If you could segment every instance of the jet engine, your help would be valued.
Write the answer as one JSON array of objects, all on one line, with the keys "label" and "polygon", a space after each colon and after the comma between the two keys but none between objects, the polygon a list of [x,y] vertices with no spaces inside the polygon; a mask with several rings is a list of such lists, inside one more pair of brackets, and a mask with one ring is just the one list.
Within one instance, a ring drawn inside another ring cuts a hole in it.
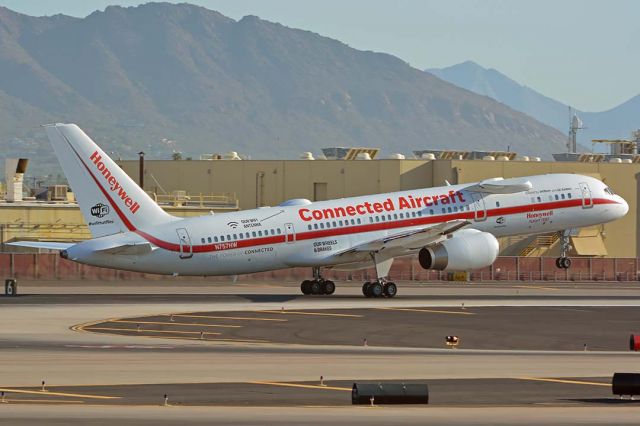
[{"label": "jet engine", "polygon": [[468,270],[486,267],[492,264],[497,258],[499,251],[499,244],[496,238],[492,234],[472,229],[457,231],[453,237],[429,247],[425,247],[419,251],[419,263],[424,269],[447,270]]}]

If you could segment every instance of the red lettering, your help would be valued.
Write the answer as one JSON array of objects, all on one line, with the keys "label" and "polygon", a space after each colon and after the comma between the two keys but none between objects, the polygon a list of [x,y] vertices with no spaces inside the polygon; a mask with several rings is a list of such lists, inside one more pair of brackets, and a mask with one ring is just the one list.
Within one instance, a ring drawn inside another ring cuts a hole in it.
[{"label": "red lettering", "polygon": [[96,164],[101,160],[101,156],[99,155],[97,151],[96,151],[90,156],[90,160],[91,160]]},{"label": "red lettering", "polygon": [[380,213],[383,211],[383,205],[381,203],[377,202],[376,201],[373,205],[373,208],[375,212]]},{"label": "red lettering", "polygon": [[[366,214],[366,211],[364,206],[362,205],[356,205],[354,209],[351,205],[350,207],[356,211],[357,211],[358,214],[362,215]],[[351,214],[354,215],[355,215],[355,213]]]},{"label": "red lettering", "polygon": [[313,219],[310,217],[306,217],[305,214],[309,213],[309,209],[304,208],[306,209],[300,209],[299,211],[299,215],[303,221],[309,221]]},{"label": "red lettering", "polygon": [[322,212],[318,210],[313,210],[312,215],[313,218],[317,220],[321,220],[323,219]]},{"label": "red lettering", "polygon": [[425,196],[423,200],[425,206],[432,206],[431,197],[429,196]]},{"label": "red lettering", "polygon": [[374,210],[373,212],[372,207],[370,203],[368,202],[364,202],[364,206],[366,207],[368,213],[374,213]]},{"label": "red lettering", "polygon": [[459,191],[457,191],[456,194],[460,202],[464,203],[466,201],[463,196],[463,193]]}]

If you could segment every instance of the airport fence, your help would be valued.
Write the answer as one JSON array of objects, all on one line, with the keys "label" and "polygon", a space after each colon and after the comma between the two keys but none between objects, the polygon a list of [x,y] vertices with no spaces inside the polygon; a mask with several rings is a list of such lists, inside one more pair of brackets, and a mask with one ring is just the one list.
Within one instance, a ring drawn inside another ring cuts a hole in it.
[{"label": "airport fence", "polygon": [[[416,257],[406,257],[395,260],[389,275],[391,280],[400,281],[419,281],[424,282],[457,280],[474,282],[527,281],[560,281],[564,282],[593,281],[618,282],[640,280],[639,261],[635,258],[572,258],[572,266],[569,270],[558,269],[555,264],[555,258],[539,257],[499,257],[492,266],[464,274],[454,274],[442,271],[428,271],[421,268]],[[27,254],[23,253],[0,253],[0,269],[4,278],[12,278],[32,280],[100,280],[111,281],[124,280],[201,279],[209,281],[301,281],[310,277],[310,268],[296,268],[243,275],[218,277],[173,277],[116,270],[89,266],[63,259],[56,254],[50,253]],[[371,268],[357,271],[349,271],[323,270],[323,276],[328,279],[354,281],[365,281],[375,279],[375,270]]]}]

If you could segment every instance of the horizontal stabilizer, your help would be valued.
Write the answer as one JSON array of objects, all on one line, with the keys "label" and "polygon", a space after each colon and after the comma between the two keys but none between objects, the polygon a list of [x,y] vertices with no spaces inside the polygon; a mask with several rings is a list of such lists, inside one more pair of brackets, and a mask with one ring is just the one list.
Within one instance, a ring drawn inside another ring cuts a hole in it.
[{"label": "horizontal stabilizer", "polygon": [[464,188],[465,190],[473,192],[479,192],[493,194],[512,194],[530,190],[534,187],[529,180],[521,178],[504,179],[502,178],[493,178],[484,180],[474,185]]},{"label": "horizontal stabilizer", "polygon": [[34,248],[39,249],[58,250],[60,251],[65,250],[77,243],[52,242],[26,241],[18,241],[16,242],[5,243],[8,245],[20,247]]},{"label": "horizontal stabilizer", "polygon": [[118,255],[144,255],[150,253],[153,249],[150,243],[146,242],[140,243],[129,243],[106,248],[97,250],[95,250],[104,253]]}]

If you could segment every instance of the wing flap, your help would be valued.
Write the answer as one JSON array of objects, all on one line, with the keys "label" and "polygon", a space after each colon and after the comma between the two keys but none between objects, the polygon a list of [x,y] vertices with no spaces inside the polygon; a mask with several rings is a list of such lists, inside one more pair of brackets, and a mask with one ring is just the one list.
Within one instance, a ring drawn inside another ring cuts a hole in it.
[{"label": "wing flap", "polygon": [[350,253],[367,252],[377,252],[384,250],[399,248],[410,250],[418,249],[430,244],[439,239],[443,236],[454,232],[470,224],[470,222],[465,220],[454,220],[452,221],[444,222],[433,226],[410,231],[371,241],[349,249],[338,255]]}]

